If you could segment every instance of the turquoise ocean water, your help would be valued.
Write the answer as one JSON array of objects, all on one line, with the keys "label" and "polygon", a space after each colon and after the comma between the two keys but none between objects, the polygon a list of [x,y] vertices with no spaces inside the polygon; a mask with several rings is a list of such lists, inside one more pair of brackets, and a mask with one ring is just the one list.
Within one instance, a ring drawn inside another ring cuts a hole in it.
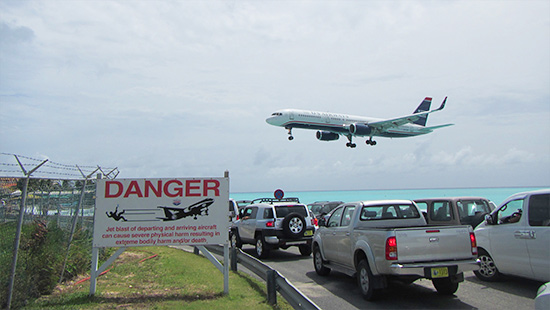
[{"label": "turquoise ocean water", "polygon": [[[456,188],[434,189],[403,189],[381,190],[357,190],[335,191],[321,191],[285,192],[285,197],[298,197],[302,203],[308,204],[316,201],[335,200],[349,202],[363,200],[396,199],[414,199],[444,197],[469,196],[478,196],[486,198],[498,205],[508,197],[516,193],[533,190],[541,189],[544,187],[505,187],[503,188]],[[230,193],[230,198],[237,200],[250,200],[258,198],[273,198],[273,192],[256,192],[254,193]]]}]

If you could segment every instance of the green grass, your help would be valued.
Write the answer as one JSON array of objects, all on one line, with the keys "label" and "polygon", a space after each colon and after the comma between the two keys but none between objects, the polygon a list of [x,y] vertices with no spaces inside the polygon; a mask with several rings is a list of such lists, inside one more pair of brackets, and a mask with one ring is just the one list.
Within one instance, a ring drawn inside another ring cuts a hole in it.
[{"label": "green grass", "polygon": [[277,297],[278,305],[274,307],[266,303],[265,283],[260,282],[241,272],[230,272],[229,283],[229,294],[224,296],[223,274],[205,258],[177,249],[166,247],[139,247],[127,249],[114,263],[111,270],[98,279],[95,297],[89,297],[89,280],[76,285],[79,279],[55,288],[53,294],[41,297],[24,308],[27,309],[163,309],[292,309],[281,296]]}]

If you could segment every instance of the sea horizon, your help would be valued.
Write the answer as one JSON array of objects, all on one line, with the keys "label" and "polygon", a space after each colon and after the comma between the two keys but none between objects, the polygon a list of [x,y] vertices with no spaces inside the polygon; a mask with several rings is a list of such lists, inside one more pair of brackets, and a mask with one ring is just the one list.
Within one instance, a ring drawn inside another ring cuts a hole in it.
[{"label": "sea horizon", "polygon": [[[347,202],[363,200],[402,199],[406,199],[410,200],[424,198],[451,197],[469,196],[482,197],[489,199],[498,205],[511,195],[522,192],[550,188],[550,186],[506,186],[502,187],[459,187],[429,188],[413,188],[391,189],[371,189],[355,190],[351,189],[341,190],[315,190],[293,191],[286,191],[282,188],[285,193],[285,197],[298,197],[302,203],[308,204],[317,201],[340,201]],[[259,198],[274,198],[274,188],[273,192],[264,191],[248,192],[230,192],[230,198],[237,200],[251,200]]]}]

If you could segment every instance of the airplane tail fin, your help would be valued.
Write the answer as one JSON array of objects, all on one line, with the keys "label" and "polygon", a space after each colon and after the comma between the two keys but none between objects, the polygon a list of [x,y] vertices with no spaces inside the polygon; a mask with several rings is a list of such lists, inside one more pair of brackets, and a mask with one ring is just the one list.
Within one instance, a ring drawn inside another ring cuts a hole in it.
[{"label": "airplane tail fin", "polygon": [[[426,97],[417,108],[414,112],[414,114],[429,111],[430,109],[432,98],[430,97]],[[427,114],[414,121],[413,123],[421,126],[425,126],[427,122],[428,114]]]}]

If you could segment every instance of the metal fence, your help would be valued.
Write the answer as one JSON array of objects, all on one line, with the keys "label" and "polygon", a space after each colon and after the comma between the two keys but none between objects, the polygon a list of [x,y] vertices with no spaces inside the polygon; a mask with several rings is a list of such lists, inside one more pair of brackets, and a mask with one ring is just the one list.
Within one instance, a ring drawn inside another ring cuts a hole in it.
[{"label": "metal fence", "polygon": [[[72,221],[75,217],[82,192],[83,181],[51,179],[30,179],[29,182],[23,216],[23,223],[27,223],[39,220],[47,222],[55,221],[59,227],[70,229]],[[6,178],[0,177],[0,197],[1,201],[0,214],[0,222],[3,223],[17,221],[21,211],[22,193],[22,186],[24,178]],[[78,223],[84,227],[91,229],[93,224],[93,210],[95,202],[95,180],[87,180],[82,204],[78,209]]]},{"label": "metal fence", "polygon": [[[268,302],[271,304],[276,304],[276,292],[279,292],[294,309],[313,310],[320,309],[317,305],[294,286],[283,276],[277,271],[260,261],[239,249],[231,248],[230,250],[231,270],[236,271],[237,262],[255,274],[263,280],[266,281],[268,298]],[[206,249],[219,255],[223,255],[223,247],[219,246],[207,246]]]},{"label": "metal fence", "polygon": [[[27,223],[39,223],[45,228],[54,221],[56,227],[66,231],[68,236],[65,257],[58,280],[62,281],[76,227],[80,227],[84,230],[93,231],[93,212],[95,204],[95,178],[115,178],[118,174],[118,168],[103,169],[99,166],[89,166],[67,165],[53,162],[48,159],[38,159],[20,155],[4,153],[0,153],[0,225],[4,225],[1,231],[8,235],[1,236],[3,241],[0,258],[3,262],[2,273],[6,275],[5,264],[8,255],[13,254],[7,294],[0,294],[0,301],[2,307],[11,308],[16,275],[22,274],[17,272],[18,258],[22,228]],[[18,298],[28,298],[23,294],[18,294]],[[9,245],[9,240],[13,240],[13,247]],[[7,228],[17,226],[13,236],[13,228]]]}]

